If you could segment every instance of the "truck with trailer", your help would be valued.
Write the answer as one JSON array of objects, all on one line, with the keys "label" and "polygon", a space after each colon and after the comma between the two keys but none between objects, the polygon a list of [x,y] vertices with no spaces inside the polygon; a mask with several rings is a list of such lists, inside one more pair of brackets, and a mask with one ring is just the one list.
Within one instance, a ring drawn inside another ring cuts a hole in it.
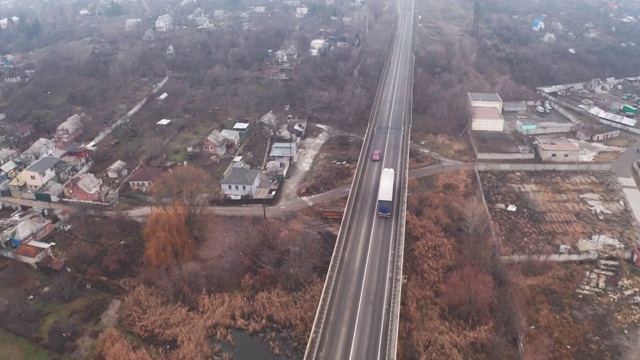
[{"label": "truck with trailer", "polygon": [[623,105],[621,110],[626,113],[630,113],[635,114],[637,113],[637,108],[632,106],[627,105]]},{"label": "truck with trailer", "polygon": [[377,209],[377,216],[387,218],[392,216],[393,198],[395,174],[394,169],[388,168],[384,168],[382,171],[380,181],[378,194]]}]

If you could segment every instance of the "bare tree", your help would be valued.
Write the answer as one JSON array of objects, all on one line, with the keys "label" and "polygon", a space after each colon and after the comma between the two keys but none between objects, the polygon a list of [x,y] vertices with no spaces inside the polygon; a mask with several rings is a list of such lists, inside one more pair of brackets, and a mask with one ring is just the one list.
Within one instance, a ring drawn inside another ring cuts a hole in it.
[{"label": "bare tree", "polygon": [[186,212],[186,223],[192,234],[196,234],[200,224],[200,216],[204,208],[208,203],[214,188],[214,182],[212,177],[205,171],[190,165],[175,167],[170,173],[163,176],[154,188],[154,196],[159,203],[178,203],[183,205]]}]

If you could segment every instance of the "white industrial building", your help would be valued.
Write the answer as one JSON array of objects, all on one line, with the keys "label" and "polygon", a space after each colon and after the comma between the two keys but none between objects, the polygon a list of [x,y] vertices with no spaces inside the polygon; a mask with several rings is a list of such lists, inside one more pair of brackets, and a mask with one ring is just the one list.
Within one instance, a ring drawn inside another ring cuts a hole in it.
[{"label": "white industrial building", "polygon": [[493,107],[497,109],[499,113],[502,113],[503,105],[503,101],[497,93],[481,93],[469,92],[468,96],[471,108],[482,107]]},{"label": "white industrial building", "polygon": [[579,152],[580,150],[577,146],[565,139],[547,139],[537,138],[538,143],[537,147],[539,156],[541,157],[542,161],[549,162],[579,162]]},{"label": "white industrial building", "polygon": [[489,131],[502,132],[504,129],[504,119],[498,109],[494,107],[472,107],[471,111],[472,115],[471,128],[472,131]]}]

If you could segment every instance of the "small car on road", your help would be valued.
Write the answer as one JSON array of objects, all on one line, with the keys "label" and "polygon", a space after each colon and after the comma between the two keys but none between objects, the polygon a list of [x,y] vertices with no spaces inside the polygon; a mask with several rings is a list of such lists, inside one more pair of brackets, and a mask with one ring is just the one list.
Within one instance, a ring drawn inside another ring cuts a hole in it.
[{"label": "small car on road", "polygon": [[381,153],[380,150],[374,150],[371,159],[373,161],[380,161],[381,157]]}]

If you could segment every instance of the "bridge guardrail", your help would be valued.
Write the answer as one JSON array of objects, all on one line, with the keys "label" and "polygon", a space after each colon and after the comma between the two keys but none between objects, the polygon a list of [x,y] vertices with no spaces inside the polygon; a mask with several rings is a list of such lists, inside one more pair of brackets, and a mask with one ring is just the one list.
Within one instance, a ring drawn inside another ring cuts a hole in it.
[{"label": "bridge guardrail", "polygon": [[392,50],[395,43],[395,36],[391,44],[391,48],[383,67],[382,74],[379,81],[373,106],[373,110],[370,115],[368,124],[355,173],[345,209],[345,215],[342,220],[336,243],[321,296],[305,353],[304,358],[308,360],[316,358],[317,353],[318,339],[322,332],[327,309],[329,303],[336,274],[338,272],[346,234],[355,196],[358,190],[359,185],[356,179],[359,179],[363,171],[365,161],[370,150],[371,134],[375,126],[374,121],[378,112],[380,100],[382,93],[382,85],[386,80]]}]

